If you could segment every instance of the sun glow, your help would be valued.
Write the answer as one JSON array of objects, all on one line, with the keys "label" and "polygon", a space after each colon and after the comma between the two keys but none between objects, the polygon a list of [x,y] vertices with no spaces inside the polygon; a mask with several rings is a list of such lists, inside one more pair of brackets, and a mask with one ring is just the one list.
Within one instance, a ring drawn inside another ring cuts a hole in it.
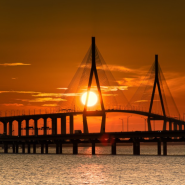
[{"label": "sun glow", "polygon": [[[89,92],[89,96],[87,104],[88,107],[94,106],[97,102],[98,98],[96,94],[94,92],[90,91]],[[81,98],[81,102],[85,105],[87,96],[87,92],[86,92],[82,94]]]}]

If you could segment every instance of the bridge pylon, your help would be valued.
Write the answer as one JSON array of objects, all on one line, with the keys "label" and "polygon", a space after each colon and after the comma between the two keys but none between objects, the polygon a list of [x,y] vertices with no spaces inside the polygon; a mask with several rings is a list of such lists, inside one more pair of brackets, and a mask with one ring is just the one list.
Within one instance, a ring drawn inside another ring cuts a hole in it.
[{"label": "bridge pylon", "polygon": [[102,120],[100,132],[103,133],[105,132],[105,124],[106,118],[104,105],[101,91],[100,84],[96,67],[96,63],[95,50],[95,37],[92,37],[92,61],[90,73],[88,85],[87,92],[86,102],[84,106],[83,117],[83,125],[84,133],[88,133],[87,116],[88,115],[87,112],[87,105],[89,97],[89,93],[92,85],[93,73],[94,75],[96,84],[97,90],[98,88],[99,99],[101,107],[101,114]]},{"label": "bridge pylon", "polygon": [[[148,130],[150,131],[152,130],[150,121],[151,119],[150,115],[152,111],[153,101],[154,103],[154,98],[156,87],[157,86],[159,94],[159,97],[162,109],[163,116],[166,118],[166,113],[164,103],[164,97],[162,95],[161,89],[159,81],[159,74],[158,55],[155,55],[155,76],[153,88],[152,93],[150,104],[149,110],[148,123]],[[167,129],[166,128],[166,119],[164,119],[163,130]]]}]

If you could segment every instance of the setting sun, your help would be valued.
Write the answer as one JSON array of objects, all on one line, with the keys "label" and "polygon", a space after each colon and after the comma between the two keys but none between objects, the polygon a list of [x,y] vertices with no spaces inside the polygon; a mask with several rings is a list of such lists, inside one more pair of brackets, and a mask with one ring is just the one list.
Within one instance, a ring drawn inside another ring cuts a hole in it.
[{"label": "setting sun", "polygon": [[[98,98],[96,94],[94,92],[90,91],[89,92],[89,96],[87,106],[89,107],[94,106],[97,102]],[[87,92],[86,92],[82,94],[81,98],[81,102],[85,105],[86,102]]]}]

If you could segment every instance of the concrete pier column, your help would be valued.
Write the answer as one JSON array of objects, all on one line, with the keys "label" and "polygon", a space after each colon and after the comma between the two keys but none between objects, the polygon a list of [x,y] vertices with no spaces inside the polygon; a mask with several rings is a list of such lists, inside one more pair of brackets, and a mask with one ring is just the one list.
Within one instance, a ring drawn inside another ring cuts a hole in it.
[{"label": "concrete pier column", "polygon": [[177,131],[177,123],[173,123],[174,125],[174,131]]},{"label": "concrete pier column", "polygon": [[70,134],[73,134],[74,127],[74,123],[72,122],[74,122],[73,117],[73,115],[70,115]]},{"label": "concrete pier column", "polygon": [[137,140],[136,139],[133,143],[133,155],[140,155],[140,142]]},{"label": "concrete pier column", "polygon": [[26,136],[29,136],[29,119],[26,119]]},{"label": "concrete pier column", "polygon": [[73,154],[78,154],[78,145],[77,141],[74,141],[73,144]]},{"label": "concrete pier column", "polygon": [[23,135],[21,133],[21,126],[22,120],[18,120],[18,136],[19,136]]},{"label": "concrete pier column", "polygon": [[182,124],[179,124],[179,130],[182,130]]},{"label": "concrete pier column", "polygon": [[102,117],[102,120],[100,133],[105,133],[105,125],[106,121],[106,117],[105,113]]},{"label": "concrete pier column", "polygon": [[66,116],[65,115],[61,117],[61,134],[66,134]]},{"label": "concrete pier column", "polygon": [[83,133],[88,133],[88,127],[87,122],[87,118],[85,114],[85,111],[83,114]]},{"label": "concrete pier column", "polygon": [[27,146],[28,150],[28,154],[30,154],[30,143],[28,143]]},{"label": "concrete pier column", "polygon": [[56,142],[56,154],[59,154],[59,142]]},{"label": "concrete pier column", "polygon": [[95,141],[92,141],[92,155],[95,155]]},{"label": "concrete pier column", "polygon": [[163,131],[166,131],[166,120],[164,118],[163,127]]},{"label": "concrete pier column", "polygon": [[7,122],[2,123],[4,124],[4,135],[7,135]]},{"label": "concrete pier column", "polygon": [[62,143],[60,143],[59,146],[59,153],[62,154]]},{"label": "concrete pier column", "polygon": [[19,153],[19,145],[20,144],[16,143],[16,153]]},{"label": "concrete pier column", "polygon": [[167,155],[167,142],[165,141],[163,141],[163,155]]},{"label": "concrete pier column", "polygon": [[169,121],[169,131],[172,131],[172,123],[173,122]]},{"label": "concrete pier column", "polygon": [[41,154],[44,154],[44,143],[41,143]]},{"label": "concrete pier column", "polygon": [[15,153],[15,143],[12,144],[13,153]]},{"label": "concrete pier column", "polygon": [[57,134],[57,118],[52,118],[52,135],[53,135]]},{"label": "concrete pier column", "polygon": [[[174,131],[177,131],[177,123],[174,122]],[[174,139],[177,139],[177,137],[174,137]]]},{"label": "concrete pier column", "polygon": [[147,120],[148,127],[148,131],[152,131],[150,118],[149,116]]},{"label": "concrete pier column", "polygon": [[36,143],[34,143],[33,146],[33,154],[36,154]]},{"label": "concrete pier column", "polygon": [[161,155],[161,141],[158,141],[157,144],[158,151],[158,155]]},{"label": "concrete pier column", "polygon": [[48,154],[48,143],[45,143],[45,153]]},{"label": "concrete pier column", "polygon": [[9,136],[12,136],[12,121],[9,121]]},{"label": "concrete pier column", "polygon": [[25,143],[22,143],[22,153],[25,154]]},{"label": "concrete pier column", "polygon": [[44,135],[47,135],[47,118],[44,118]]},{"label": "concrete pier column", "polygon": [[112,145],[112,155],[116,155],[116,142],[115,139]]},{"label": "concrete pier column", "polygon": [[38,136],[38,132],[37,119],[34,119],[34,130],[35,128],[34,132],[35,136]]},{"label": "concrete pier column", "polygon": [[8,143],[5,142],[4,145],[4,153],[8,153]]}]

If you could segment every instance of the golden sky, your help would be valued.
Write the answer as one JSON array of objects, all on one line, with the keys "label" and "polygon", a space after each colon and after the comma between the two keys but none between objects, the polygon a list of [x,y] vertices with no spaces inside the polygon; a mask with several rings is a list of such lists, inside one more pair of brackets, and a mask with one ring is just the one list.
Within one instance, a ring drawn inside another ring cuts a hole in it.
[{"label": "golden sky", "polygon": [[83,59],[91,44],[91,36],[96,37],[96,44],[104,59],[118,82],[122,85],[127,85],[128,89],[125,94],[129,100],[137,89],[136,81],[140,83],[140,77],[145,75],[152,65],[155,58],[155,54],[159,54],[159,62],[173,97],[182,116],[185,111],[185,85],[184,87],[185,75],[184,71],[185,65],[185,13],[184,15],[185,4],[185,0],[149,0],[113,0],[41,0],[1,0],[0,4],[0,107],[1,111],[23,109],[29,109],[33,110],[52,106],[62,99],[59,95],[67,88],[78,67]]}]

